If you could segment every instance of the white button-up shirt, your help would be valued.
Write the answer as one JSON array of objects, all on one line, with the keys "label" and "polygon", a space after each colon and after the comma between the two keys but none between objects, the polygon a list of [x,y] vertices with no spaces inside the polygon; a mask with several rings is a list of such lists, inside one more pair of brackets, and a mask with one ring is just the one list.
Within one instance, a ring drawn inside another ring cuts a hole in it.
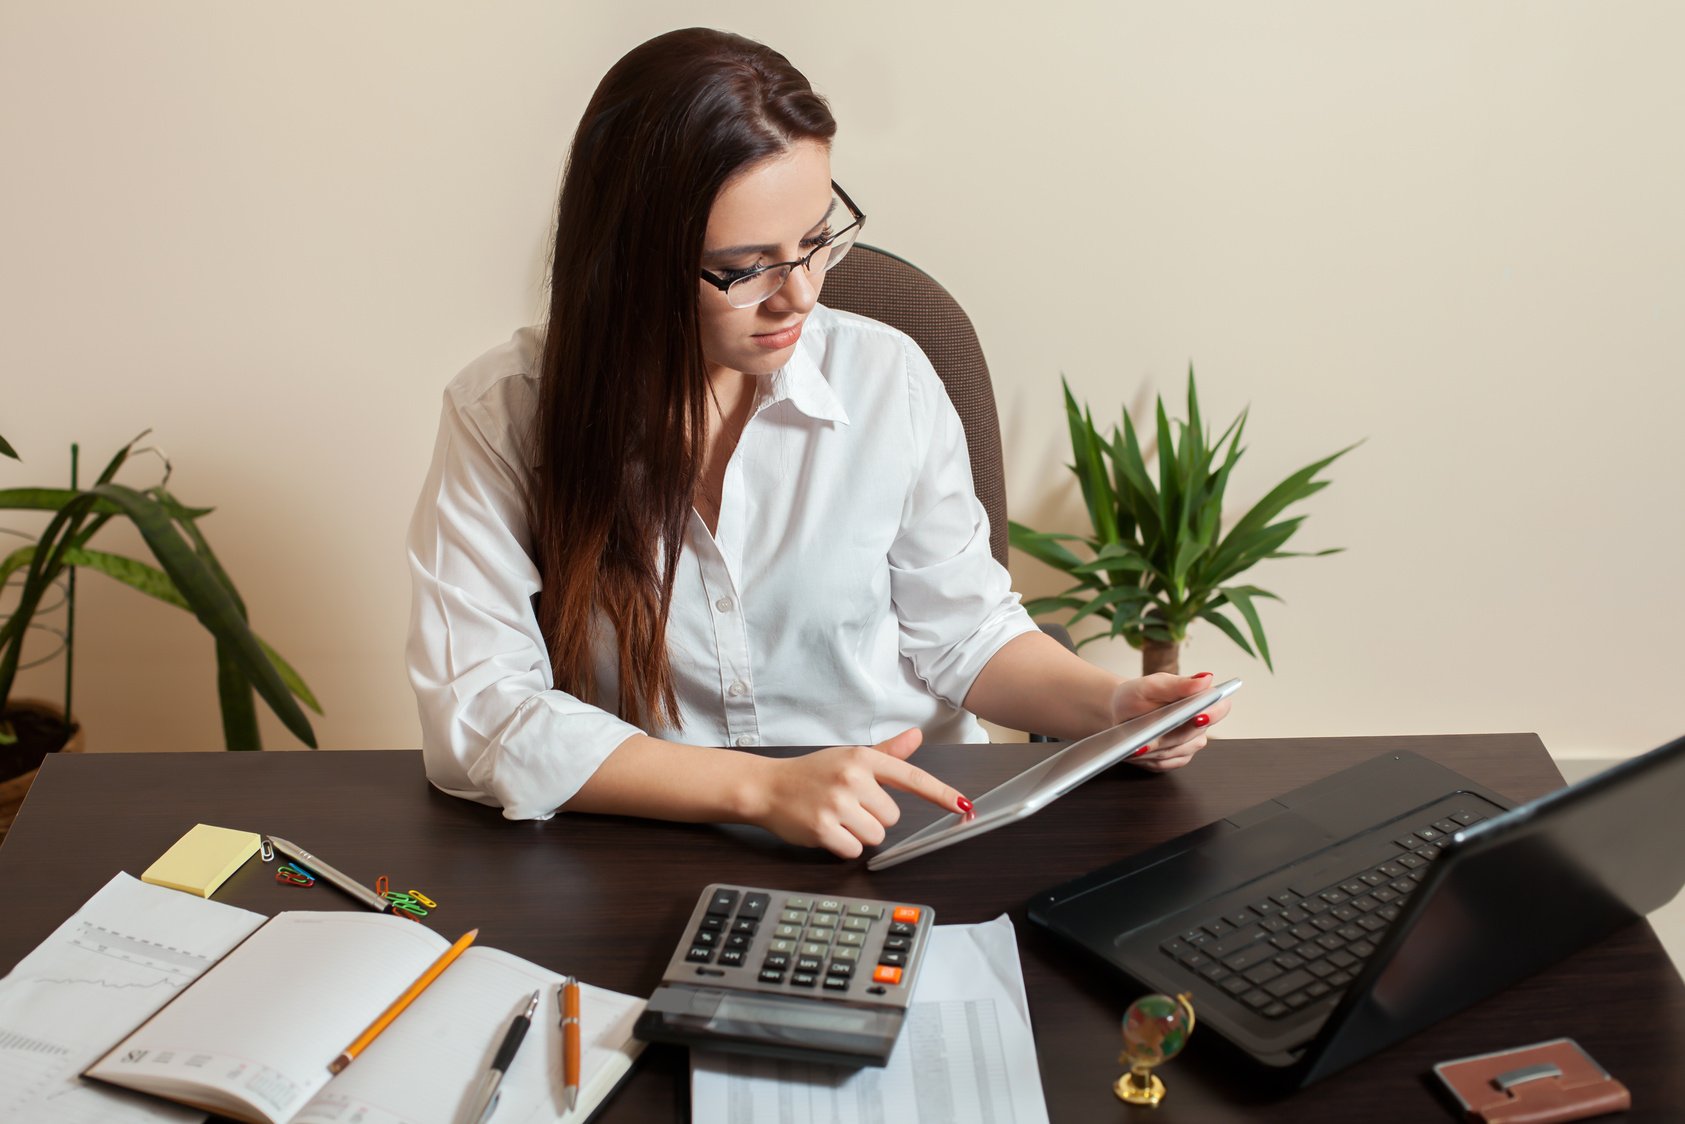
[{"label": "white button-up shirt", "polygon": [[[961,423],[929,361],[907,336],[878,322],[820,307],[813,309],[793,356],[783,369],[758,379],[755,409],[727,466],[716,533],[693,512],[676,573],[667,640],[679,705],[679,726],[646,731],[663,739],[717,746],[872,744],[916,726],[929,742],[987,741],[987,734],[961,704],[982,667],[1011,638],[1036,629],[990,551],[988,518],[975,496]],[[573,796],[610,752],[640,730],[616,716],[617,664],[605,641],[595,651],[596,699],[582,699],[554,688],[551,664],[531,603],[540,588],[524,508],[525,478],[532,471],[542,335],[529,327],[472,364],[447,386],[434,457],[411,524],[408,547],[414,594],[407,658],[419,707],[427,775],[443,791],[502,807],[510,819],[547,816]]]}]

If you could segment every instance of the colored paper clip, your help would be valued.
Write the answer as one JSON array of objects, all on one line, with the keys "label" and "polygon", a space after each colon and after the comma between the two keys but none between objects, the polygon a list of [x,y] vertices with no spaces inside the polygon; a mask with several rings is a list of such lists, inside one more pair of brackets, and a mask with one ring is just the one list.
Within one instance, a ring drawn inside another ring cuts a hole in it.
[{"label": "colored paper clip", "polygon": [[413,900],[429,910],[437,908],[437,903],[419,890],[411,889],[406,892]]},{"label": "colored paper clip", "polygon": [[314,884],[316,880],[312,874],[303,868],[289,862],[283,864],[277,868],[275,877],[277,882],[304,887],[308,887]]},{"label": "colored paper clip", "polygon": [[388,891],[383,896],[389,901],[394,912],[403,914],[417,919],[427,916],[428,910],[408,894],[400,891]]}]

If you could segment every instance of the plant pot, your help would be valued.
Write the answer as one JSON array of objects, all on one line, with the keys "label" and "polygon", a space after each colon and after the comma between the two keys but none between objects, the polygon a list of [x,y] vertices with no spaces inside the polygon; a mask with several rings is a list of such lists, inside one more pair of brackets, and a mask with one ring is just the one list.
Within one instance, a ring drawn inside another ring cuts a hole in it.
[{"label": "plant pot", "polygon": [[[39,769],[37,764],[18,774],[0,781],[0,838],[4,837],[17,815],[22,802]],[[63,709],[45,701],[30,699],[14,699],[7,709],[7,716],[41,716],[63,722]],[[56,748],[50,748],[44,751],[64,753],[85,751],[86,741],[83,729],[72,721],[68,740]],[[28,751],[29,737],[26,727],[20,730],[20,744]]]}]

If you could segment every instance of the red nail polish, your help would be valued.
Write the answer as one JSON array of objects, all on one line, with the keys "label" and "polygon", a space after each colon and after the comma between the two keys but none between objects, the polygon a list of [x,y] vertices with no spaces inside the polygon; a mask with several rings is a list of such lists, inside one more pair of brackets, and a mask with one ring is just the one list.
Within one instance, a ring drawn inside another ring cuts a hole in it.
[{"label": "red nail polish", "polygon": [[1200,714],[1194,720],[1193,724],[1197,727],[1202,728],[1210,724],[1211,720],[1209,714]]},{"label": "red nail polish", "polygon": [[1213,676],[1213,673],[1206,671],[1197,674],[1193,677],[1197,679],[1202,678],[1209,678]]},{"label": "red nail polish", "polygon": [[973,802],[962,796],[957,799],[957,805],[959,810],[964,813],[970,813],[973,809]]}]

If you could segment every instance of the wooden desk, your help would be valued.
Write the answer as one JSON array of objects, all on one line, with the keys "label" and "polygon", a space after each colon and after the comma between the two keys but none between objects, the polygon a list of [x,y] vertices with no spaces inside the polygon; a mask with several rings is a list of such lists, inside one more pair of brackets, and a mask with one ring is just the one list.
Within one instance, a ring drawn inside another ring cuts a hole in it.
[{"label": "wooden desk", "polygon": [[[1030,820],[881,873],[782,844],[753,829],[679,825],[606,817],[561,817],[545,822],[505,822],[495,810],[439,794],[426,785],[418,752],[79,755],[48,759],[0,853],[0,885],[7,921],[0,929],[0,972],[9,968],[120,869],[137,875],[194,821],[276,833],[299,842],[356,876],[390,875],[395,887],[422,889],[443,904],[427,922],[449,937],[477,924],[483,943],[630,994],[649,994],[702,886],[711,880],[929,902],[944,922],[977,922],[1008,911],[1017,926],[1045,1093],[1053,1122],[1145,1120],[1112,1097],[1122,1011],[1136,995],[1027,923],[1021,903],[1041,889],[1381,752],[1405,748],[1436,758],[1514,799],[1531,798],[1563,783],[1539,740],[1532,734],[1457,737],[1230,741],[1213,744],[1188,769],[1158,778],[1124,767],[1097,778]],[[1451,1119],[1422,1080],[1434,1061],[1564,1035],[1574,1036],[1632,1090],[1637,1110],[1625,1119],[1685,1119],[1685,987],[1647,924],[1638,924],[1398,1046],[1285,1100],[1265,1097],[1215,1038],[1195,1033],[1189,1050],[1164,1070],[1171,1094],[1152,1116],[1156,1122],[1249,1120],[1420,1121]],[[688,1121],[688,1066],[683,1049],[653,1046],[599,1119],[606,1122]],[[917,761],[972,794],[1023,769],[1047,748],[1004,745],[921,749]],[[216,897],[258,911],[355,908],[333,889],[281,887],[255,862],[237,872]],[[935,816],[909,804],[898,835]]]}]

